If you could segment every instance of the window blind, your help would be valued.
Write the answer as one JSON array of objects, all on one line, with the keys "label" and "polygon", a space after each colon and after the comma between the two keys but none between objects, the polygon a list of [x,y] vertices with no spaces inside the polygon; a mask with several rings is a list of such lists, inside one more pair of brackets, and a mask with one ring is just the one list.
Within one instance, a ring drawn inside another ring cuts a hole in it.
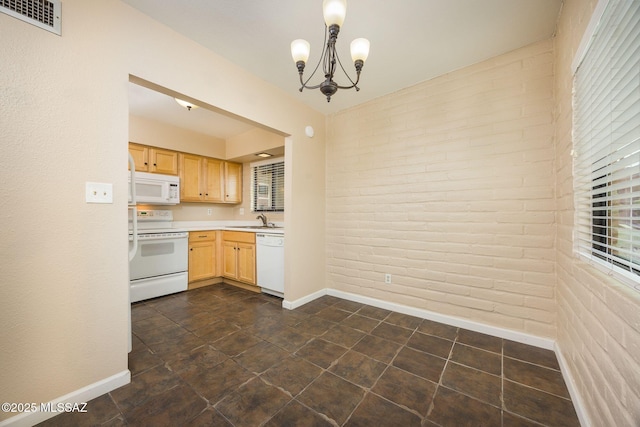
[{"label": "window blind", "polygon": [[573,118],[575,225],[575,249],[582,256],[607,269],[633,285],[640,282],[640,2],[631,0],[610,0],[606,6],[582,60],[574,76]]},{"label": "window blind", "polygon": [[252,211],[257,212],[284,212],[284,161],[279,161],[275,162],[252,164]]}]

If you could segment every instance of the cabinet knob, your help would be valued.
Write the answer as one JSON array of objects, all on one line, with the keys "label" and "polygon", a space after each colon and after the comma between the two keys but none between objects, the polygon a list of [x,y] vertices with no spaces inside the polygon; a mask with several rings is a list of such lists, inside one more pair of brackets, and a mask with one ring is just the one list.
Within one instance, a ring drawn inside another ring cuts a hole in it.
[{"label": "cabinet knob", "polygon": [[193,248],[190,248],[190,251],[193,251]]},{"label": "cabinet knob", "polygon": [[202,193],[199,193],[200,196],[202,196]]},{"label": "cabinet knob", "polygon": [[208,196],[208,193],[204,194],[207,196]]},{"label": "cabinet knob", "polygon": [[145,162],[144,164],[145,166],[148,165],[148,162]]}]

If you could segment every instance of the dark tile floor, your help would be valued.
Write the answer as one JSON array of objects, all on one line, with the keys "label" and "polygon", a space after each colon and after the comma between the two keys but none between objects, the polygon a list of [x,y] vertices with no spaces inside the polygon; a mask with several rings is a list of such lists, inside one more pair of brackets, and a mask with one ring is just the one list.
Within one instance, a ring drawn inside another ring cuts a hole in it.
[{"label": "dark tile floor", "polygon": [[486,335],[329,296],[323,297],[295,310],[281,309],[281,299],[221,284],[134,304],[132,312],[133,350],[128,359],[133,382],[89,402],[88,413],[62,414],[41,424],[46,426],[93,425],[118,426],[403,426],[580,426],[553,352]]}]

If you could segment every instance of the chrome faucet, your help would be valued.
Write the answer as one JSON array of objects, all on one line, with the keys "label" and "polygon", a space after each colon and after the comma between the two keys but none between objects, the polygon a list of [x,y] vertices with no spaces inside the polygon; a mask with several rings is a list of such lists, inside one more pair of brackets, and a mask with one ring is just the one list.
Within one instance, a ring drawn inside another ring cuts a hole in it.
[{"label": "chrome faucet", "polygon": [[262,213],[255,218],[257,219],[261,219],[264,227],[266,227],[268,226],[268,222],[267,218],[264,213]]}]

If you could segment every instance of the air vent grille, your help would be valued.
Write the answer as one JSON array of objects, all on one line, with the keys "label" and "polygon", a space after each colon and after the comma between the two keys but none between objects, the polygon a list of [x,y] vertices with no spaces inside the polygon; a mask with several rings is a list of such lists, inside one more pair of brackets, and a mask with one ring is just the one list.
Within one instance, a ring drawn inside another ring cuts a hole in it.
[{"label": "air vent grille", "polygon": [[60,35],[61,7],[60,0],[0,0],[0,11],[19,19]]}]

